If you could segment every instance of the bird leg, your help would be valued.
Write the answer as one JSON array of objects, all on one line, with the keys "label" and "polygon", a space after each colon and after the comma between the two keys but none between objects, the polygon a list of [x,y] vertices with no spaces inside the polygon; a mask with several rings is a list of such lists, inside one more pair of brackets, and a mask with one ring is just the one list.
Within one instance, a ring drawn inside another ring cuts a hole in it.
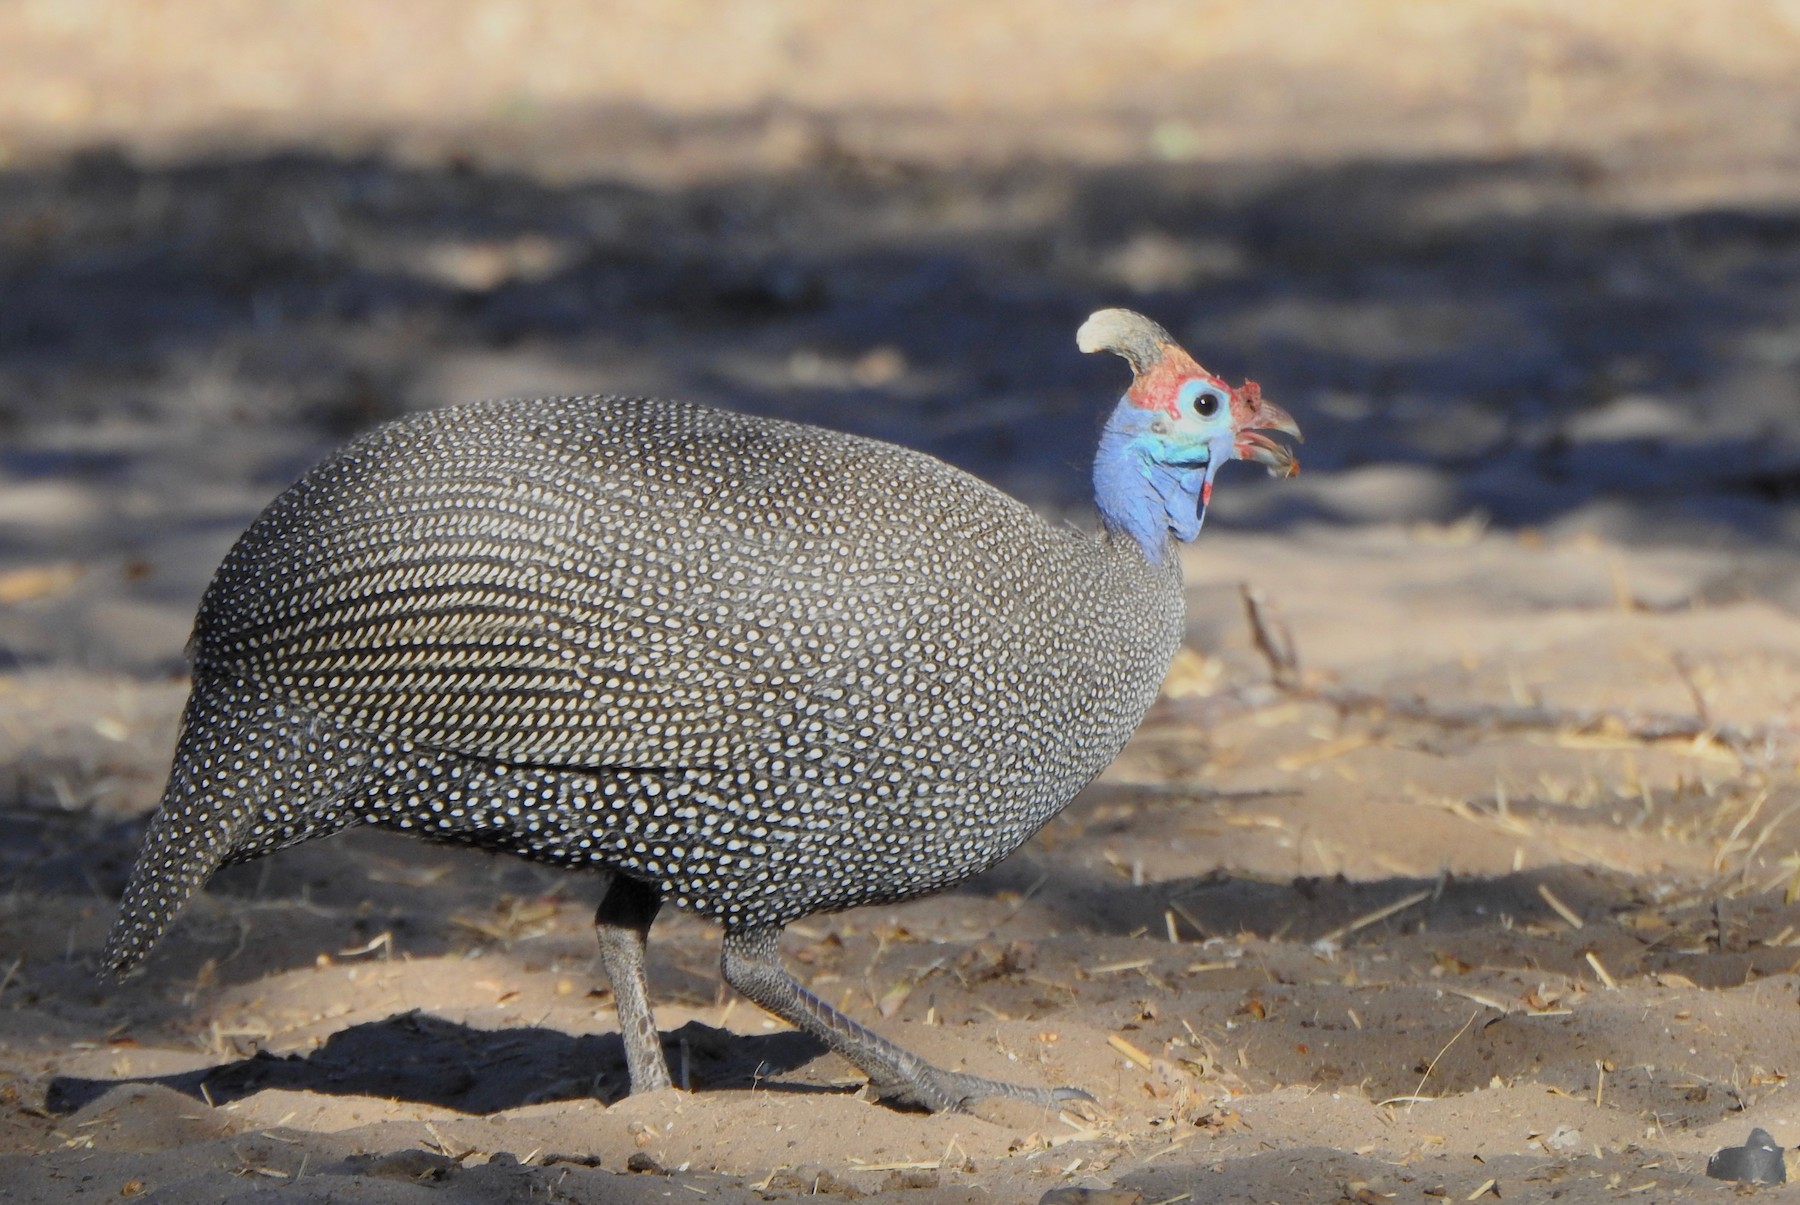
[{"label": "bird leg", "polygon": [[672,1086],[649,1001],[645,961],[647,934],[662,902],[659,890],[638,880],[614,874],[596,911],[595,924],[603,967],[611,983],[630,1079],[630,1091],[635,1094]]},{"label": "bird leg", "polygon": [[727,983],[750,1000],[820,1041],[866,1072],[881,1099],[934,1111],[966,1112],[971,1102],[990,1097],[1009,1097],[1051,1108],[1094,1098],[1075,1088],[1047,1089],[1014,1084],[938,1068],[854,1021],[803,988],[782,966],[778,949],[779,925],[727,931],[723,942],[722,971]]}]

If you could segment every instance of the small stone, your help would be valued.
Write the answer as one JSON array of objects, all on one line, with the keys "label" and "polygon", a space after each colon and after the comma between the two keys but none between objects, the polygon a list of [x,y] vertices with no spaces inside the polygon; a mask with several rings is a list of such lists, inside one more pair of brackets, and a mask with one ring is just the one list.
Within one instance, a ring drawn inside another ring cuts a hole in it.
[{"label": "small stone", "polygon": [[1546,1149],[1559,1153],[1568,1153],[1581,1149],[1584,1143],[1583,1136],[1579,1129],[1565,1125],[1557,1127],[1542,1140]]},{"label": "small stone", "polygon": [[552,1153],[542,1157],[540,1163],[545,1166],[556,1164],[568,1164],[592,1168],[598,1168],[602,1166],[602,1160],[599,1155],[588,1153],[575,1154],[557,1153]]}]

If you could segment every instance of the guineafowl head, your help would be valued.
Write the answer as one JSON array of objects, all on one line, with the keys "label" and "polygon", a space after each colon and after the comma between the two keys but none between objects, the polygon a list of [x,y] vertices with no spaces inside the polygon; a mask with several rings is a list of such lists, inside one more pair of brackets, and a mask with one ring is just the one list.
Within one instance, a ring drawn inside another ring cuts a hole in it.
[{"label": "guineafowl head", "polygon": [[1299,468],[1291,449],[1266,434],[1275,430],[1300,439],[1299,425],[1280,407],[1265,399],[1253,380],[1235,389],[1200,366],[1159,324],[1130,310],[1108,309],[1093,313],[1077,332],[1078,347],[1085,352],[1111,351],[1127,360],[1135,377],[1106,425],[1095,467],[1096,502],[1109,527],[1134,537],[1152,561],[1161,561],[1169,536],[1185,542],[1198,536],[1217,470],[1227,459],[1255,460],[1277,475],[1292,476]]}]

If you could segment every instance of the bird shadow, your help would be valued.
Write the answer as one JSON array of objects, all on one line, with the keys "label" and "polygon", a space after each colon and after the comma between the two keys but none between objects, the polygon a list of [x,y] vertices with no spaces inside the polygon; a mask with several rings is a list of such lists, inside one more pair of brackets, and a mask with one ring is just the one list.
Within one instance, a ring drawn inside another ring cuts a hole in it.
[{"label": "bird shadow", "polygon": [[[338,1096],[368,1096],[441,1107],[472,1115],[487,1115],[536,1104],[585,1099],[614,1103],[630,1090],[622,1040],[618,1034],[574,1035],[543,1028],[483,1030],[416,1010],[340,1030],[310,1053],[279,1055],[260,1050],[246,1058],[170,1075],[117,1078],[56,1077],[47,1087],[45,1108],[56,1114],[72,1114],[123,1084],[159,1084],[216,1107],[274,1088]],[[694,1021],[661,1036],[675,1082],[698,1091],[741,1089],[828,1093],[838,1088],[768,1081],[811,1062],[825,1051],[823,1045],[801,1033],[742,1035]]]}]

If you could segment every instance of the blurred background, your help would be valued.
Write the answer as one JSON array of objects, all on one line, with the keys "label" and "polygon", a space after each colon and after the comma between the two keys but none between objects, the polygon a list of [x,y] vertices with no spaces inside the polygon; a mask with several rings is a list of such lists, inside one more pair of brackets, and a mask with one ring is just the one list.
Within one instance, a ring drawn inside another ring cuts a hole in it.
[{"label": "blurred background", "polygon": [[1800,3],[1545,2],[952,0],[857,6],[790,0],[645,5],[583,1],[13,0],[0,11],[0,662],[174,672],[197,595],[229,541],[268,499],[336,441],[400,412],[490,395],[650,390],[825,423],[924,446],[1044,506],[1082,510],[1093,438],[1123,369],[1076,355],[1071,332],[1092,307],[1124,303],[1160,318],[1215,372],[1256,379],[1306,425],[1306,476],[1276,491],[1245,470],[1219,494],[1217,525],[1461,523],[1591,531],[1616,540],[1800,544]]},{"label": "blurred background", "polygon": [[[202,589],[231,542],[274,495],[345,438],[404,412],[497,395],[653,391],[887,437],[957,462],[1050,512],[1090,522],[1089,463],[1126,366],[1076,353],[1074,330],[1098,306],[1142,309],[1229,380],[1253,377],[1306,428],[1297,481],[1228,469],[1189,562],[1189,642],[1142,734],[1112,771],[1014,861],[955,896],[825,919],[803,932],[808,976],[861,1016],[986,1050],[997,1006],[1064,1033],[1070,1079],[1147,1109],[1104,1035],[1127,1029],[1153,1053],[1219,1042],[1192,1091],[1244,1091],[1185,1158],[1317,1166],[1234,1199],[1349,1199],[1365,1152],[1445,1167],[1446,1199],[1475,1199],[1560,1136],[1628,1199],[1760,1124],[1793,1141],[1780,1090],[1800,1054],[1791,983],[1800,907],[1800,0],[657,0],[0,0],[0,1149],[35,1134],[45,1201],[144,1187],[138,1146],[105,1183],[74,1135],[131,1133],[131,1110],[57,1122],[46,1085],[235,1065],[223,1033],[291,1052],[357,1029],[344,1065],[411,1068],[416,1035],[449,1072],[532,1101],[576,1034],[611,1034],[584,904],[594,881],[364,832],[224,872],[188,912],[139,986],[102,989],[89,972],[166,769],[186,688],[182,650]],[[336,1133],[360,1117],[411,1123],[420,1102],[495,1109],[377,1074],[346,1088],[328,1059],[240,1116]],[[714,935],[692,918],[667,917],[651,946],[662,1016],[727,1026]],[[782,1133],[721,1092],[688,1125],[780,1139],[759,1168],[857,1144],[837,1112]],[[1301,692],[1275,690],[1246,626],[1238,582],[1252,582],[1297,636]],[[1043,947],[1052,1004],[997,951],[916,984],[995,934]],[[516,1149],[589,1149],[589,1121],[542,1114]],[[314,1141],[313,1162],[420,1142],[411,1130]],[[920,1122],[880,1167],[948,1156],[941,1133]],[[1171,1132],[1140,1112],[1117,1130],[1147,1166]],[[998,1129],[963,1137],[985,1174],[1020,1147]],[[151,1142],[183,1176],[203,1163],[183,1138]],[[533,1060],[479,1036],[504,1024],[528,1030]],[[467,973],[482,951],[504,958],[505,985]],[[1145,1200],[1187,1195],[1169,1159]],[[474,1029],[416,1029],[401,1006]],[[644,1146],[619,1128],[607,1167]],[[135,1115],[176,1125],[166,1096]],[[1514,1014],[1472,1029],[1472,1006]]]}]

